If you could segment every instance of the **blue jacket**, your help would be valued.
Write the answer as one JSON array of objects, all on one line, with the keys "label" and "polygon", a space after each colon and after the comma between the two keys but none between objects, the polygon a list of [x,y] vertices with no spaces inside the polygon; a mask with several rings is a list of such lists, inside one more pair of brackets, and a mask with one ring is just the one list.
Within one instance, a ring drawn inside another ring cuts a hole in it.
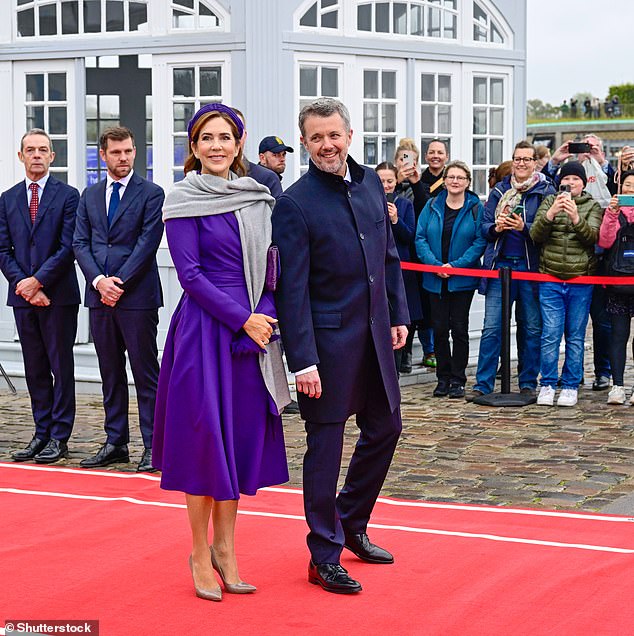
[{"label": "blue jacket", "polygon": [[15,293],[16,284],[21,280],[33,276],[43,285],[43,291],[54,305],[78,305],[80,301],[79,288],[74,263],[72,240],[79,194],[76,189],[49,175],[41,198],[35,223],[31,223],[24,180],[3,193],[0,199],[0,268],[9,282],[7,305],[17,307],[34,307]]},{"label": "blue jacket", "polygon": [[[503,194],[511,187],[509,175],[496,185],[490,194],[485,205],[483,219],[481,228],[482,234],[487,241],[483,262],[483,269],[495,269],[497,259],[503,246],[506,233],[499,234],[495,232],[495,210]],[[524,209],[524,219],[525,226],[522,233],[525,240],[526,252],[526,261],[529,271],[538,271],[540,256],[540,250],[530,237],[530,230],[539,206],[545,197],[556,192],[555,187],[549,179],[543,179],[522,196],[522,202]],[[483,278],[480,285],[480,292],[485,294],[487,279]]]},{"label": "blue jacket", "polygon": [[[284,192],[277,202],[272,214],[273,242],[280,248],[281,274],[276,292],[276,300],[281,334],[290,371],[295,372],[315,364],[318,368],[323,390],[320,399],[311,399],[299,393],[298,400],[303,418],[315,422],[341,422],[366,407],[367,386],[378,381],[384,388],[390,412],[399,405],[400,395],[393,353],[390,326],[410,324],[398,255],[389,222],[386,199],[380,180],[374,171],[360,165],[347,157],[352,180],[348,185],[339,175],[323,172],[310,161],[308,171]],[[368,364],[368,347],[373,347],[378,364]]]},{"label": "blue jacket", "polygon": [[[480,259],[486,247],[486,242],[480,231],[483,213],[483,205],[475,193],[468,190],[465,194],[465,201],[455,220],[449,248],[449,264],[453,267],[480,268]],[[415,241],[417,253],[422,263],[430,265],[443,265],[442,256],[442,239],[447,191],[443,190],[438,195],[427,202],[419,218]],[[452,276],[448,279],[448,292],[475,290],[479,281],[478,277]],[[434,273],[423,272],[423,288],[436,295],[441,293],[443,279]]]},{"label": "blue jacket", "polygon": [[117,276],[123,280],[124,292],[116,306],[122,309],[153,309],[162,306],[163,300],[156,255],[163,233],[162,210],[164,195],[163,189],[134,173],[127,186],[116,214],[109,227],[105,203],[106,179],[85,189],[80,198],[73,243],[76,259],[86,279],[85,306],[93,308],[102,307],[99,294],[91,284],[97,275]]},{"label": "blue jacket", "polygon": [[273,171],[265,167],[246,160],[247,175],[259,183],[268,187],[272,196],[276,199],[282,194],[281,182],[279,176]]}]

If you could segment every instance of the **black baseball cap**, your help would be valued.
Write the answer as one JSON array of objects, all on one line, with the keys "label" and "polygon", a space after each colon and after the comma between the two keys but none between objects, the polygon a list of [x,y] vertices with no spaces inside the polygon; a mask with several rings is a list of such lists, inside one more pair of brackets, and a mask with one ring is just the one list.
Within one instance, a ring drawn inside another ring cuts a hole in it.
[{"label": "black baseball cap", "polygon": [[279,137],[275,136],[267,136],[260,141],[258,153],[263,153],[269,151],[276,153],[280,152],[285,151],[292,153],[294,152],[293,148],[284,144],[283,140]]}]

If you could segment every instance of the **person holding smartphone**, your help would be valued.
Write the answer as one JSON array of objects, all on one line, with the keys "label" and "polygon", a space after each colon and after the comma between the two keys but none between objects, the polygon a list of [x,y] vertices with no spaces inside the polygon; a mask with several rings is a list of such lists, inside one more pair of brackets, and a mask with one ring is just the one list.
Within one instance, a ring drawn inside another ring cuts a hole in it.
[{"label": "person holding smartphone", "polygon": [[[387,162],[381,162],[375,169],[382,183],[387,200],[388,213],[394,239],[401,262],[410,260],[410,248],[414,241],[415,227],[415,216],[413,204],[410,200],[395,193],[398,177],[398,170],[394,164]],[[422,307],[416,272],[402,269],[402,274],[411,322],[422,320]],[[397,372],[411,372],[411,353],[409,364],[409,371],[404,369],[403,360],[403,348],[394,351]]]},{"label": "person holding smartphone", "polygon": [[[606,311],[610,319],[612,330],[609,351],[613,382],[613,386],[608,394],[607,403],[617,405],[625,403],[626,397],[623,378],[627,353],[627,345],[629,340],[631,319],[634,314],[634,294],[622,293],[609,286],[606,291]],[[634,223],[634,206],[626,197],[634,198],[634,170],[629,170],[621,174],[621,188],[622,196],[614,195],[604,215],[599,232],[598,245],[606,250],[618,249],[618,239],[622,229]],[[630,403],[634,404],[634,390],[630,398]],[[612,255],[609,251],[608,257],[609,261]]]},{"label": "person holding smartphone", "polygon": [[571,161],[564,164],[557,178],[557,185],[562,187],[562,191],[543,200],[530,230],[530,238],[541,247],[539,271],[559,278],[562,282],[544,282],[539,284],[539,297],[542,323],[540,381],[541,388],[537,400],[538,405],[553,406],[559,376],[558,367],[561,339],[565,337],[565,352],[561,380],[562,389],[557,401],[558,406],[572,407],[577,404],[579,386],[583,376],[584,343],[586,328],[589,317],[593,286],[589,284],[569,284],[567,280],[578,276],[595,274],[597,265],[597,259],[594,248],[598,238],[603,212],[598,202],[584,190],[588,179],[581,162]]}]

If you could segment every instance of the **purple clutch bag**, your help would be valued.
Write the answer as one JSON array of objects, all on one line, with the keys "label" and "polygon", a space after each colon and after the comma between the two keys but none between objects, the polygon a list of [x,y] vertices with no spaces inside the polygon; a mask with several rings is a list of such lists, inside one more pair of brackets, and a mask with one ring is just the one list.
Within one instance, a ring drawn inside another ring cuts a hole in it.
[{"label": "purple clutch bag", "polygon": [[280,270],[280,266],[279,251],[277,245],[272,245],[268,248],[267,255],[266,273],[265,282],[265,289],[268,291],[274,292],[277,287]]}]

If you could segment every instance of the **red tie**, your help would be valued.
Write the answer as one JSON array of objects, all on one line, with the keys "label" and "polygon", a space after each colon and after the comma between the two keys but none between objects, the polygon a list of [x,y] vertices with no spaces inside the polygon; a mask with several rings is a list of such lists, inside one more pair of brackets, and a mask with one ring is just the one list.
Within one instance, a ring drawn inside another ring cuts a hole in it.
[{"label": "red tie", "polygon": [[37,214],[39,201],[38,198],[38,183],[31,183],[29,187],[32,194],[29,208],[30,214],[31,222],[34,223]]}]

